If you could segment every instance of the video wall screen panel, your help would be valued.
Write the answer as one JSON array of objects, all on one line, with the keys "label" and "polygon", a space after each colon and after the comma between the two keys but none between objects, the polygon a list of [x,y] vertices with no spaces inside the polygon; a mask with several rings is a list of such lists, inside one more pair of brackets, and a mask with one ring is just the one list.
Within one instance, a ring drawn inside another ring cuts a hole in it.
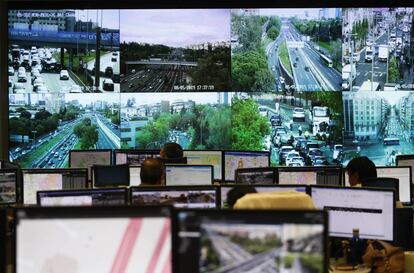
[{"label": "video wall screen panel", "polygon": [[[10,159],[25,168],[63,168],[68,166],[69,150],[108,149],[129,149],[152,150],[161,148],[165,142],[177,142],[186,150],[234,150],[271,151],[271,166],[322,166],[344,164],[357,155],[369,155],[380,165],[395,165],[395,155],[412,153],[411,134],[411,101],[414,79],[411,65],[413,61],[413,7],[381,8],[297,8],[121,9],[56,9],[53,3],[45,3],[41,9],[20,8],[8,10],[8,71]],[[377,96],[381,100],[371,104],[358,104],[362,96]]]}]

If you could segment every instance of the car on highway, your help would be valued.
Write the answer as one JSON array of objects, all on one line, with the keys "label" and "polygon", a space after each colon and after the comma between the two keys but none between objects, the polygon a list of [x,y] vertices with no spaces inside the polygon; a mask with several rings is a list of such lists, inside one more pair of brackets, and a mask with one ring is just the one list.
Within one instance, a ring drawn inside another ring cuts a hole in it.
[{"label": "car on highway", "polygon": [[69,80],[69,74],[67,70],[61,70],[60,73],[60,80]]},{"label": "car on highway", "polygon": [[82,90],[80,86],[78,85],[72,85],[69,90],[69,93],[82,93]]},{"label": "car on highway", "polygon": [[292,158],[291,158],[288,164],[286,164],[287,166],[292,167],[301,167],[305,166],[305,162],[303,158],[301,157],[294,157]]},{"label": "car on highway", "polygon": [[114,91],[114,84],[112,80],[110,79],[104,79],[103,84],[103,90],[106,91]]},{"label": "car on highway", "polygon": [[118,52],[114,51],[113,53],[112,51],[112,56],[116,56],[114,57],[118,56]]},{"label": "car on highway", "polygon": [[34,91],[40,94],[41,93],[49,93],[49,91],[45,85],[39,85]]},{"label": "car on highway", "polygon": [[266,117],[268,112],[267,109],[267,107],[265,106],[260,106],[258,107],[259,113],[260,115]]},{"label": "car on highway", "polygon": [[111,62],[117,62],[117,57],[112,57],[111,60]]},{"label": "car on highway", "polygon": [[13,81],[9,76],[8,81],[8,87],[13,87]]},{"label": "car on highway", "polygon": [[18,82],[27,82],[27,79],[26,72],[19,71],[18,74],[17,79],[18,77]]},{"label": "car on highway", "polygon": [[107,66],[105,69],[105,76],[108,77],[112,77],[113,73],[113,68],[111,66]]},{"label": "car on highway", "polygon": [[299,153],[297,151],[293,150],[289,152],[288,152],[285,158],[286,165],[290,165],[288,164],[292,161],[290,160],[296,157],[301,157]]},{"label": "car on highway", "polygon": [[325,156],[314,156],[312,160],[312,166],[328,166],[329,164],[329,163],[326,158]]},{"label": "car on highway", "polygon": [[9,76],[13,76],[15,72],[13,67],[9,66],[8,69],[8,74]]},{"label": "car on highway", "polygon": [[295,107],[292,114],[292,118],[294,122],[297,121],[305,122],[305,113],[304,109],[299,107]]},{"label": "car on highway", "polygon": [[13,87],[13,93],[25,93],[25,84],[20,82],[16,82]]},{"label": "car on highway", "polygon": [[55,152],[54,155],[55,158],[59,157],[59,153],[57,152]]},{"label": "car on highway", "polygon": [[306,154],[305,161],[306,165],[313,165],[314,158],[318,156],[323,156],[323,152],[319,149],[314,149],[316,150],[310,150],[307,155]]},{"label": "car on highway", "polygon": [[282,85],[286,82],[285,81],[284,77],[280,76],[279,79],[280,84]]},{"label": "car on highway", "polygon": [[33,88],[35,92],[37,88],[37,87],[41,85],[44,85],[45,83],[45,82],[42,77],[40,77],[40,76],[36,78],[33,82]]},{"label": "car on highway", "polygon": [[293,65],[296,69],[297,66],[297,63],[295,62],[294,61]]},{"label": "car on highway", "polygon": [[287,146],[282,146],[279,150],[279,163],[280,165],[285,164],[285,159],[288,153],[294,151],[294,148],[291,146],[289,146],[285,145]]},{"label": "car on highway", "polygon": [[272,72],[273,71],[277,70],[276,69],[274,65],[272,66],[271,67]]},{"label": "car on highway", "polygon": [[311,69],[307,66],[304,67],[305,71],[309,72],[310,70]]}]

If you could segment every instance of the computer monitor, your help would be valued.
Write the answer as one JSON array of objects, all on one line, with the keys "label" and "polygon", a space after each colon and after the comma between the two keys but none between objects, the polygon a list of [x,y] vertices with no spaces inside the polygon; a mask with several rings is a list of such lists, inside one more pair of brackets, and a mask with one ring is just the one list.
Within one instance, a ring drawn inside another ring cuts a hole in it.
[{"label": "computer monitor", "polygon": [[[289,270],[285,272],[327,272],[327,213],[322,211],[298,211],[292,210],[288,211],[242,210],[181,210],[175,213],[175,219],[178,231],[176,241],[178,246],[174,248],[174,254],[177,258],[179,267],[177,272],[181,273],[196,272],[283,272],[290,267],[292,271]],[[300,267],[294,271],[295,264]]]},{"label": "computer monitor", "polygon": [[218,187],[212,186],[176,186],[150,187],[146,186],[144,187],[130,187],[130,203],[136,205],[172,205],[178,208],[219,208]]},{"label": "computer monitor", "polygon": [[74,189],[82,189],[87,188],[87,181],[88,169],[22,169],[23,185],[23,204],[28,205],[36,205],[36,197],[37,191],[55,190]]},{"label": "computer monitor", "polygon": [[165,182],[167,186],[185,185],[189,186],[192,185],[211,185],[213,182],[213,166],[209,165],[182,165],[177,164],[177,165],[164,165],[165,171]]},{"label": "computer monitor", "polygon": [[[410,166],[412,171],[414,170],[414,154],[410,155],[397,155],[396,158],[396,165],[399,166]],[[414,184],[414,180],[412,176],[412,178],[411,183]]]},{"label": "computer monitor", "polygon": [[93,187],[102,187],[125,186],[129,186],[130,180],[130,173],[129,175],[130,170],[127,164],[121,165],[113,165],[109,166],[105,165],[95,165],[92,167],[93,175]]},{"label": "computer monitor", "polygon": [[183,152],[183,156],[187,158],[187,164],[204,165],[212,165],[214,168],[214,180],[221,180],[222,178],[222,151],[210,150],[212,151],[204,150],[186,150]]},{"label": "computer monitor", "polygon": [[62,272],[63,267],[68,272],[123,272],[127,273],[140,271],[145,272],[172,272],[172,238],[170,209],[166,207],[127,207],[123,206],[105,207],[43,207],[21,208],[15,210],[15,269],[15,273],[38,272]]},{"label": "computer monitor", "polygon": [[127,205],[127,192],[128,192],[126,188],[115,188],[109,189],[94,189],[72,190],[48,191],[37,191],[37,205],[42,206],[88,206],[111,205]]},{"label": "computer monitor", "polygon": [[231,185],[220,185],[220,202],[221,208],[229,208],[229,206],[227,202],[227,195],[229,191],[234,189],[235,190],[240,189],[240,191],[243,191],[243,187],[244,188],[248,187],[249,189],[254,188],[256,192],[260,193],[261,192],[271,192],[294,191],[306,193],[307,193],[307,186],[305,185],[262,185],[264,184],[257,185],[235,184]]},{"label": "computer monitor", "polygon": [[140,174],[141,170],[141,166],[131,166],[130,164],[129,169],[129,185],[132,186],[137,186],[141,185],[141,179]]},{"label": "computer monitor", "polygon": [[160,150],[129,150],[124,149],[120,150],[114,150],[114,163],[115,165],[122,164],[127,164],[135,166],[137,165],[138,166],[142,164],[145,159],[152,158],[156,158],[160,156]]},{"label": "computer monitor", "polygon": [[112,150],[71,150],[69,153],[69,168],[88,168],[88,180],[91,180],[92,174],[91,167],[94,165],[111,165]]},{"label": "computer monitor", "polygon": [[224,181],[235,181],[235,171],[238,169],[247,168],[266,167],[270,167],[270,152],[266,151],[223,151],[223,161]]},{"label": "computer monitor", "polygon": [[369,188],[343,187],[315,186],[311,186],[310,192],[314,203],[317,209],[326,209],[329,213],[329,234],[333,237],[337,237],[352,238],[354,228],[359,228],[359,233],[361,239],[373,239],[390,241],[394,240],[395,199],[395,192],[389,189]]},{"label": "computer monitor", "polygon": [[0,169],[0,205],[17,203],[17,170],[11,169]]},{"label": "computer monitor", "polygon": [[399,180],[398,186],[399,190],[398,194],[399,198],[399,201],[405,205],[411,205],[412,187],[411,181],[412,181],[411,174],[412,176],[411,166],[394,166],[392,167],[377,167],[377,176],[383,178],[395,178]]},{"label": "computer monitor", "polygon": [[294,184],[317,185],[333,185],[338,186],[342,185],[342,169],[339,167],[278,167],[278,174],[279,184]]},{"label": "computer monitor", "polygon": [[277,183],[277,169],[275,168],[269,167],[267,168],[251,168],[237,169],[236,172],[236,177],[235,182],[239,184],[272,184]]}]

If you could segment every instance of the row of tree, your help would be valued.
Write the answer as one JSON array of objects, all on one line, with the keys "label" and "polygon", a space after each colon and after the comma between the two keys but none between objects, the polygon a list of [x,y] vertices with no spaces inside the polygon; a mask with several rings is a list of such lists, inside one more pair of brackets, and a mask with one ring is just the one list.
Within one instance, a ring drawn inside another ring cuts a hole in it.
[{"label": "row of tree", "polygon": [[302,35],[306,35],[318,40],[325,42],[329,42],[333,40],[340,39],[342,38],[342,30],[341,21],[339,18],[324,20],[301,20],[297,18],[293,18],[292,21],[293,24],[296,28]]},{"label": "row of tree", "polygon": [[232,59],[232,90],[261,92],[267,90],[272,90],[274,85],[274,78],[268,66],[267,57],[263,48],[262,41],[262,28],[267,21],[266,30],[269,38],[274,39],[279,35],[280,29],[280,20],[275,17],[245,16],[240,16],[234,15],[231,20],[233,35],[237,36],[238,45],[234,47]]},{"label": "row of tree", "polygon": [[92,124],[90,118],[85,118],[78,124],[74,127],[73,132],[76,136],[77,136],[81,143],[81,149],[90,149],[95,147],[93,146],[97,143],[98,139],[98,130],[96,125]]},{"label": "row of tree", "polygon": [[145,126],[137,133],[137,138],[138,148],[144,149],[150,147],[160,148],[163,144],[167,142],[173,132],[185,133],[190,142],[186,148],[191,149],[227,149],[231,148],[230,121],[231,123],[230,112],[230,107],[223,105],[218,106],[206,105],[197,105],[192,109],[184,109],[179,113],[164,113],[158,114]]}]

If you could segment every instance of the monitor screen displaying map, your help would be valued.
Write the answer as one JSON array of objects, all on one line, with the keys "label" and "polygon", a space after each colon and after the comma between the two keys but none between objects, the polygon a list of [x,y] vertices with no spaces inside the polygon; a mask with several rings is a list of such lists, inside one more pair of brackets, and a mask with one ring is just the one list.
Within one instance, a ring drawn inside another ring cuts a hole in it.
[{"label": "monitor screen displaying map", "polygon": [[184,151],[184,155],[187,159],[187,163],[193,165],[212,165],[214,169],[214,179],[217,180],[221,180],[222,178],[222,152],[220,151],[197,151],[193,150],[195,151]]},{"label": "monitor screen displaying map", "polygon": [[270,162],[269,157],[269,152],[247,151],[224,151],[224,171],[225,175],[224,179],[227,181],[235,181],[235,171],[238,169],[248,168],[265,167],[269,167]]},{"label": "monitor screen displaying map", "polygon": [[73,150],[75,151],[70,151],[69,162],[69,166],[72,168],[88,168],[88,180],[91,180],[91,167],[94,165],[111,165],[111,150],[99,150],[93,151],[95,150],[85,151],[79,151]]}]

